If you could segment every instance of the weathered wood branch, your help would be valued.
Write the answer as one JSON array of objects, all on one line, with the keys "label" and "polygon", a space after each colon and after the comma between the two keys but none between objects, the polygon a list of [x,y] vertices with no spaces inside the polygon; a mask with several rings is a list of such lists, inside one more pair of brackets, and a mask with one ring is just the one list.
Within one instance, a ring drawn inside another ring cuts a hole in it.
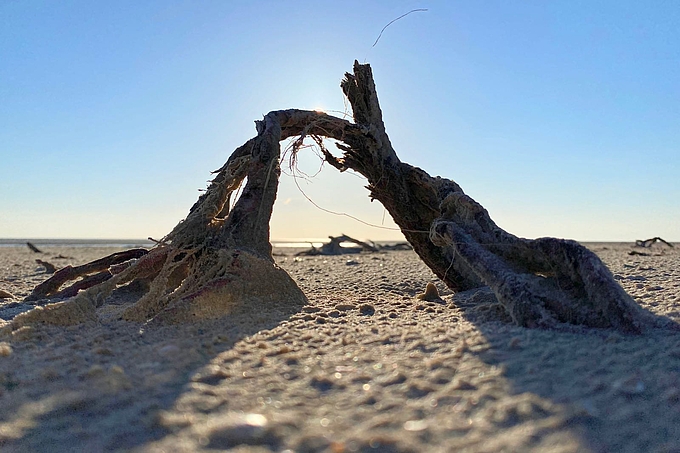
[{"label": "weathered wood branch", "polygon": [[[148,252],[144,249],[132,249],[122,252],[118,252],[105,257],[83,265],[74,267],[69,265],[55,272],[53,276],[48,279],[34,288],[30,295],[26,297],[25,301],[36,301],[40,300],[47,301],[54,298],[65,297],[63,294],[72,295],[72,291],[66,291],[59,296],[61,286],[70,281],[96,273],[104,271],[108,273],[109,279],[112,274],[107,270],[112,266],[139,258]],[[84,289],[88,287],[85,283],[76,283],[78,289]]]},{"label": "weathered wood branch", "polygon": [[56,267],[52,264],[46,261],[41,260],[39,259],[35,259],[36,263],[44,267],[45,269],[45,273],[48,274],[52,274],[56,272]]},{"label": "weathered wood branch", "polygon": [[[640,332],[650,319],[617,283],[607,268],[595,254],[575,242],[549,238],[534,240],[520,239],[504,231],[493,222],[485,209],[471,198],[453,181],[431,176],[419,169],[399,161],[391,145],[384,126],[370,66],[354,63],[354,74],[347,74],[341,85],[353,108],[355,122],[364,134],[362,138],[351,137],[342,159],[335,159],[335,167],[339,163],[360,173],[368,179],[371,196],[384,205],[420,257],[452,290],[462,290],[488,284],[516,323],[525,326],[553,327],[561,323],[576,324],[597,327],[612,327],[628,332]],[[422,230],[430,230],[429,239],[423,239]]]},{"label": "weathered wood branch", "polygon": [[669,247],[674,247],[674,245],[673,244],[666,241],[660,237],[649,238],[651,239],[641,240],[637,240],[635,241],[635,245],[639,247],[643,247],[647,248],[650,247],[657,242],[661,242],[668,246]]},{"label": "weathered wood branch", "polygon": [[26,242],[27,247],[32,251],[35,253],[43,253],[43,252],[30,242]]},{"label": "weathered wood branch", "polygon": [[[309,250],[303,251],[296,254],[296,256],[334,255],[338,255],[350,253],[359,253],[363,251],[372,252],[376,252],[380,250],[379,247],[364,242],[343,234],[343,235],[337,237],[329,236],[330,242],[324,244],[318,249],[314,246]],[[345,242],[355,243],[358,247],[345,248],[340,245]]]}]

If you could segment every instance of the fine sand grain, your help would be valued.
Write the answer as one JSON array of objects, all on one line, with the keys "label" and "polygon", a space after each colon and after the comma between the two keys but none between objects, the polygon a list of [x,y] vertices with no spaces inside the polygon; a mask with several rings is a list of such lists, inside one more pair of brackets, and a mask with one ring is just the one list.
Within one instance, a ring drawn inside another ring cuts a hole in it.
[{"label": "fine sand grain", "polygon": [[[658,329],[639,336],[626,336],[607,330],[585,329],[565,333],[515,327],[486,288],[453,295],[411,251],[346,256],[297,258],[277,255],[275,261],[290,273],[309,298],[305,305],[283,308],[253,307],[221,320],[185,325],[146,327],[105,316],[104,310],[119,311],[119,307],[102,307],[101,322],[72,327],[26,327],[0,339],[0,449],[4,452],[140,451],[147,452],[223,451],[258,452],[276,451],[513,452],[680,452],[680,332]],[[588,244],[610,267],[624,288],[646,309],[680,323],[680,252],[663,246],[644,251],[651,256],[631,256],[627,244]],[[0,316],[7,320],[29,307],[19,302],[46,276],[34,260],[38,256],[24,247],[0,247],[0,289],[15,297],[0,299]],[[52,247],[39,257],[56,265],[80,264],[115,252],[113,248]],[[442,300],[427,301],[417,298],[431,280],[437,284]],[[113,305],[126,305],[135,300],[136,294],[120,291]]]}]

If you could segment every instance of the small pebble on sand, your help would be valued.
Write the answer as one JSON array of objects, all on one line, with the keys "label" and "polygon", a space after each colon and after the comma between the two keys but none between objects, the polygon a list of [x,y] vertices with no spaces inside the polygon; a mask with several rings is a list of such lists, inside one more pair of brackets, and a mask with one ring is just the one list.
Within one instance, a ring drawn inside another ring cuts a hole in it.
[{"label": "small pebble on sand", "polygon": [[12,353],[12,348],[10,344],[6,342],[0,342],[0,357],[7,357],[11,355]]}]

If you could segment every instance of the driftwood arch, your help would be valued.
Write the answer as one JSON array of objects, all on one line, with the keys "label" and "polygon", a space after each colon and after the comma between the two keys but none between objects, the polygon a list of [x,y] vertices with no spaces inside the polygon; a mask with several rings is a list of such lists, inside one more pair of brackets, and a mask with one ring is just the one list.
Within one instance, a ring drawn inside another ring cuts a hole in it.
[{"label": "driftwood arch", "polygon": [[[353,74],[347,73],[340,86],[352,106],[354,122],[315,111],[295,110],[272,111],[256,123],[257,135],[235,150],[185,218],[149,253],[136,251],[86,265],[79,270],[60,271],[33,292],[28,298],[47,301],[56,296],[78,294],[65,301],[45,305],[16,317],[11,328],[37,322],[65,324],[96,318],[95,310],[120,286],[135,284],[144,288],[144,296],[121,314],[124,319],[140,322],[151,320],[169,322],[221,316],[256,299],[269,303],[304,302],[305,296],[290,277],[273,262],[269,237],[269,223],[280,179],[280,141],[290,137],[315,138],[322,148],[325,160],[340,171],[351,169],[366,177],[371,198],[382,202],[420,258],[455,292],[488,285],[517,325],[531,327],[556,327],[568,324],[613,328],[636,334],[651,322],[649,317],[617,283],[607,268],[596,255],[574,241],[549,238],[530,240],[518,238],[497,227],[483,207],[465,194],[455,181],[434,176],[399,160],[386,132],[370,66],[355,62]],[[343,155],[337,157],[323,147],[321,138],[335,139]],[[237,202],[230,209],[232,197],[242,182],[247,181]],[[67,289],[60,289],[65,282],[84,276]]]}]

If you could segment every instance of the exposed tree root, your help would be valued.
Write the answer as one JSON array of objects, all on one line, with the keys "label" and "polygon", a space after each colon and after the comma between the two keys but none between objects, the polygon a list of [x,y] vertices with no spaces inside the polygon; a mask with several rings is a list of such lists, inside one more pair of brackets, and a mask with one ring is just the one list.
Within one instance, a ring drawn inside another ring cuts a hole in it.
[{"label": "exposed tree root", "polygon": [[[27,295],[26,301],[41,301],[46,303],[51,299],[59,299],[73,296],[77,294],[79,290],[88,288],[104,281],[111,277],[121,263],[129,263],[133,260],[146,254],[148,252],[143,249],[133,249],[122,252],[116,253],[89,263],[77,267],[67,266],[59,270],[50,278],[36,287],[28,297]],[[59,289],[67,282],[78,279],[82,278],[65,289]]]},{"label": "exposed tree root", "polygon": [[[549,238],[534,240],[520,239],[504,231],[493,222],[485,209],[471,198],[453,181],[429,175],[423,171],[400,162],[392,148],[385,130],[370,67],[355,62],[354,75],[348,74],[341,85],[354,110],[354,118],[370,138],[362,142],[349,143],[342,160],[335,160],[339,168],[351,168],[367,176],[372,197],[383,203],[416,251],[436,274],[453,290],[463,290],[487,284],[515,322],[523,326],[553,327],[563,323],[600,327],[612,327],[626,332],[637,333],[651,323],[650,318],[619,285],[606,267],[596,255],[576,242]],[[422,236],[422,229],[430,230],[429,239]]]},{"label": "exposed tree root", "polygon": [[[134,284],[147,289],[140,299],[122,312],[122,319],[138,322],[157,321],[174,322],[220,317],[252,305],[302,305],[307,299],[291,278],[273,262],[269,238],[269,223],[278,185],[281,126],[289,118],[285,113],[273,112],[257,123],[258,135],[236,150],[218,173],[208,189],[191,209],[189,215],[152,249],[126,251],[76,268],[66,267],[35,289],[28,300],[46,300],[78,294],[65,301],[48,304],[17,316],[12,322],[13,329],[32,324],[43,323],[63,325],[96,320],[96,309],[102,306],[117,288]],[[230,211],[230,198],[247,177],[245,187],[239,199]],[[64,289],[60,289],[64,283],[79,277],[86,277]]]},{"label": "exposed tree root", "polygon": [[[556,327],[563,323],[612,328],[634,333],[650,324],[650,317],[625,293],[596,255],[575,242],[550,238],[531,240],[518,238],[497,227],[484,208],[469,197],[454,181],[434,176],[398,160],[384,126],[370,67],[355,62],[353,74],[347,74],[341,86],[353,109],[354,123],[319,112],[296,110],[273,111],[256,123],[258,135],[236,149],[183,221],[150,252],[121,261],[113,260],[57,272],[50,282],[39,286],[29,298],[44,299],[79,293],[73,298],[19,315],[14,319],[14,328],[37,322],[64,324],[96,319],[96,308],[104,305],[115,289],[132,283],[145,287],[147,292],[121,315],[131,321],[183,322],[187,320],[219,317],[256,304],[302,304],[306,298],[293,281],[272,259],[269,238],[269,221],[276,196],[279,174],[280,140],[297,136],[292,152],[299,150],[305,137],[311,137],[319,145],[326,161],[341,171],[352,169],[367,178],[370,196],[384,205],[420,258],[455,292],[488,285],[516,324],[529,327]],[[88,275],[95,270],[106,273],[104,282],[95,274],[60,291],[65,277]],[[336,139],[343,155],[338,158],[325,148],[321,138]],[[231,198],[246,179],[245,187],[232,209]],[[82,283],[91,277],[96,284]]]}]

